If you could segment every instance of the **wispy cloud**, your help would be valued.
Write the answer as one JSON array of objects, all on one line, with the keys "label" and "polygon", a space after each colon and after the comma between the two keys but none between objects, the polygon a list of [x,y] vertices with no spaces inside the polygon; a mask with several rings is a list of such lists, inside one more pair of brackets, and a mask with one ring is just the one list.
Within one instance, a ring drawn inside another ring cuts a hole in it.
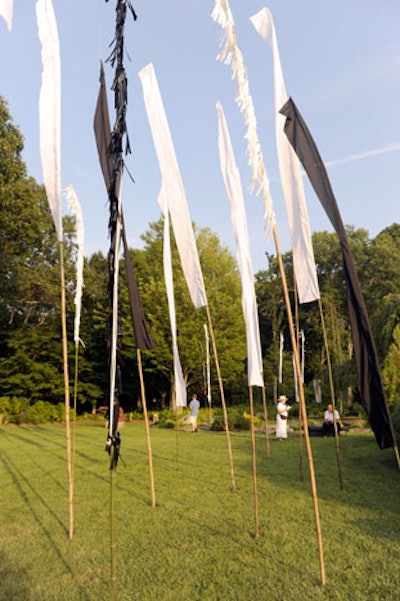
[{"label": "wispy cloud", "polygon": [[358,153],[345,157],[338,159],[329,161],[325,161],[325,167],[330,168],[335,167],[339,165],[346,164],[366,159],[375,156],[389,154],[400,151],[400,143],[394,143],[385,147],[374,149]]}]

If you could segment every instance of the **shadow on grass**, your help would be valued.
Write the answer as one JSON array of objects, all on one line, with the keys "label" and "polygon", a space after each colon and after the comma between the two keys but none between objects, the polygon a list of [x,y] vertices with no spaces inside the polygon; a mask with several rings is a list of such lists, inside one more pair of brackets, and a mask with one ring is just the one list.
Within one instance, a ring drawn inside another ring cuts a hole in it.
[{"label": "shadow on grass", "polygon": [[30,597],[30,588],[29,577],[26,570],[13,568],[12,564],[8,559],[4,553],[0,553],[0,601],[27,601]]},{"label": "shadow on grass", "polygon": [[[66,527],[61,521],[58,516],[35,488],[24,475],[15,465],[9,456],[3,451],[0,458],[6,470],[10,476],[14,484],[15,488],[26,505],[34,519],[42,531],[49,544],[54,551],[60,562],[66,571],[74,580],[84,596],[82,598],[90,600],[82,589],[75,577],[75,574],[65,559],[54,539],[51,532],[44,524],[34,507],[27,493],[21,484],[22,481],[26,486],[40,502],[61,527],[66,537],[68,536],[68,531]],[[4,601],[8,601],[15,598],[12,596],[4,598]],[[20,597],[25,600],[30,596]],[[3,572],[0,569],[0,574]]]},{"label": "shadow on grass", "polygon": [[[6,437],[11,440],[17,439],[23,442],[31,445],[39,449],[43,450],[47,448],[46,444],[41,443],[26,437],[17,432],[18,425],[12,428],[12,433],[3,428],[2,431],[2,435]],[[29,430],[30,434],[34,430]]]},{"label": "shadow on grass", "polygon": [[[1,432],[12,441],[16,439],[22,442],[33,446],[44,451],[48,451],[49,448],[56,447],[60,448],[66,452],[66,442],[59,442],[54,439],[54,434],[57,433],[56,426],[50,430],[44,427],[38,426],[14,426],[11,432],[7,432],[4,428]],[[75,450],[75,454],[90,462],[97,462],[97,460],[90,456]],[[37,440],[33,440],[33,438],[40,439],[41,442],[37,442]],[[65,455],[59,458],[65,461]],[[30,436],[24,436],[25,431]]]}]

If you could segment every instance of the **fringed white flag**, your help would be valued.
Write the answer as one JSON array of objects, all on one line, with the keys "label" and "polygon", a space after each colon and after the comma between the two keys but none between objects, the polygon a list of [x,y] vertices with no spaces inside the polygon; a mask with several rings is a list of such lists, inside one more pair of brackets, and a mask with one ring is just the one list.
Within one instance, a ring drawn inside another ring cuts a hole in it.
[{"label": "fringed white flag", "polygon": [[77,346],[80,341],[83,344],[80,338],[80,330],[81,308],[82,295],[84,283],[83,282],[84,254],[84,227],[83,216],[79,200],[73,187],[70,184],[65,190],[67,201],[67,205],[71,210],[75,217],[76,231],[77,258],[76,261],[76,288],[74,301],[75,305],[74,339],[74,341]]},{"label": "fringed white flag", "polygon": [[263,372],[259,325],[253,273],[247,222],[240,176],[235,160],[231,141],[222,106],[218,100],[217,104],[218,120],[218,141],[221,169],[231,207],[232,224],[236,243],[238,264],[242,283],[242,304],[246,328],[248,369],[248,385],[264,387]]},{"label": "fringed white flag", "polygon": [[280,332],[280,336],[279,355],[279,383],[282,383],[283,379],[283,358],[284,340],[284,336],[282,332]]},{"label": "fringed white flag", "polygon": [[236,81],[237,87],[236,101],[246,124],[247,156],[252,175],[251,177],[250,192],[254,189],[262,196],[264,205],[264,216],[267,235],[268,237],[275,223],[275,217],[272,204],[269,181],[265,167],[260,141],[257,132],[257,122],[246,70],[241,52],[237,45],[233,17],[227,0],[216,0],[214,8],[211,16],[224,30],[223,48],[217,57],[220,61],[231,65],[232,73],[232,78]]},{"label": "fringed white flag", "polygon": [[167,201],[176,242],[183,270],[188,286],[193,304],[197,308],[207,305],[207,301],[203,278],[195,239],[184,188],[164,108],[158,84],[153,65],[149,64],[140,71],[139,75],[143,88],[144,100],[162,177],[162,185]]},{"label": "fringed white flag", "polygon": [[171,255],[170,238],[169,215],[168,206],[163,187],[162,188],[158,200],[164,215],[164,232],[163,255],[164,275],[166,287],[169,310],[173,351],[174,374],[176,401],[176,406],[182,407],[187,405],[186,391],[179,354],[177,342],[177,334],[176,317],[174,295],[174,290],[172,264]]},{"label": "fringed white flag", "polygon": [[1,16],[5,19],[7,26],[7,27],[10,32],[12,28],[13,10],[13,0],[0,0],[0,16]]},{"label": "fringed white flag", "polygon": [[51,0],[37,0],[36,11],[39,35],[42,46],[42,84],[39,102],[40,150],[44,183],[59,242],[63,240],[62,221],[62,201],[60,148],[61,108],[60,61],[58,31],[53,6]]},{"label": "fringed white flag", "polygon": [[299,159],[290,144],[284,132],[284,126],[286,117],[279,112],[288,99],[284,82],[275,30],[271,12],[266,7],[250,18],[250,20],[259,34],[272,48],[274,71],[275,118],[276,130],[276,139],[282,186],[288,215],[289,228],[291,235],[294,267],[300,304],[309,302],[319,299],[319,289],[310,231],[308,215]]}]

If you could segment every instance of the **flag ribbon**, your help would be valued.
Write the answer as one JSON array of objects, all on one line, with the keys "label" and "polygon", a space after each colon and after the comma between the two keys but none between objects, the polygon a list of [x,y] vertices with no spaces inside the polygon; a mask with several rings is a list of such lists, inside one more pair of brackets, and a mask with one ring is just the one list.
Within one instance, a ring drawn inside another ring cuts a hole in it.
[{"label": "flag ribbon", "polygon": [[74,336],[74,341],[76,345],[81,342],[79,333],[80,331],[81,309],[82,293],[84,284],[83,281],[84,255],[84,226],[82,210],[76,193],[72,185],[69,185],[65,190],[68,206],[75,216],[76,224],[76,237],[77,249],[76,272],[76,288],[74,301],[75,307]]},{"label": "flag ribbon", "polygon": [[393,426],[385,394],[379,365],[379,361],[365,303],[346,232],[332,188],[323,162],[316,145],[306,124],[293,100],[290,97],[280,112],[286,117],[284,131],[298,156],[320,201],[338,236],[341,247],[346,285],[348,309],[358,375],[358,385],[361,403],[365,410],[379,447],[382,449],[396,446]]},{"label": "flag ribbon", "polygon": [[199,308],[207,305],[207,298],[191,219],[183,183],[162,99],[153,65],[149,64],[138,73],[142,85],[145,105],[161,173],[163,194],[166,199],[183,272],[187,283],[192,301],[195,307]]},{"label": "flag ribbon", "polygon": [[276,140],[282,187],[288,216],[288,221],[292,244],[293,260],[296,279],[296,283],[300,304],[314,301],[319,299],[319,289],[311,237],[304,189],[299,159],[293,150],[283,131],[285,118],[279,111],[288,98],[286,91],[282,70],[274,24],[271,12],[266,7],[251,17],[251,21],[259,35],[271,46],[273,56]]},{"label": "flag ribbon", "polygon": [[262,358],[258,314],[256,300],[247,221],[239,171],[236,164],[231,141],[223,109],[221,103],[217,101],[218,125],[218,140],[221,168],[231,208],[232,224],[236,242],[238,264],[242,283],[242,305],[246,328],[248,370],[248,386],[264,387]]},{"label": "flag ribbon", "polygon": [[42,45],[42,83],[39,100],[40,150],[44,183],[59,242],[63,242],[62,209],[61,166],[60,146],[61,132],[61,75],[58,30],[53,7],[51,0],[38,0],[36,7],[39,37]]},{"label": "flag ribbon", "polygon": [[0,0],[0,16],[1,16],[5,19],[7,26],[7,27],[10,32],[12,28],[13,12],[13,0]]},{"label": "flag ribbon", "polygon": [[127,98],[127,75],[123,64],[124,52],[124,33],[127,5],[136,21],[137,16],[130,2],[125,0],[118,0],[116,10],[116,20],[115,35],[112,50],[107,60],[114,68],[114,80],[111,88],[114,93],[114,105],[117,113],[112,133],[109,129],[103,130],[98,128],[107,128],[109,121],[104,82],[104,75],[101,70],[100,81],[101,85],[95,115],[95,133],[99,156],[108,192],[109,202],[109,224],[110,246],[108,257],[108,289],[110,309],[109,326],[109,367],[110,371],[109,392],[109,420],[108,435],[105,447],[110,456],[110,470],[116,470],[120,453],[121,440],[118,430],[119,400],[122,378],[121,374],[122,364],[120,349],[122,336],[120,318],[119,295],[119,256],[122,233],[122,202],[121,195],[123,168],[123,145],[125,139],[125,155],[131,151],[126,122]]},{"label": "flag ribbon", "polygon": [[269,181],[265,167],[261,145],[257,132],[257,122],[246,70],[242,54],[237,45],[233,17],[227,0],[216,0],[211,18],[222,27],[224,34],[222,41],[222,49],[216,58],[220,61],[231,65],[232,77],[236,82],[237,86],[236,101],[245,122],[246,130],[245,138],[248,142],[246,151],[251,172],[250,191],[256,190],[256,194],[261,194],[264,205],[264,215],[266,232],[268,237],[275,222],[275,217],[272,204]]},{"label": "flag ribbon", "polygon": [[186,392],[177,341],[177,331],[174,290],[171,249],[170,238],[170,228],[168,204],[163,187],[162,187],[158,198],[158,202],[162,210],[164,217],[163,254],[164,277],[165,281],[169,310],[171,331],[173,354],[174,376],[176,407],[182,407],[187,405]]}]

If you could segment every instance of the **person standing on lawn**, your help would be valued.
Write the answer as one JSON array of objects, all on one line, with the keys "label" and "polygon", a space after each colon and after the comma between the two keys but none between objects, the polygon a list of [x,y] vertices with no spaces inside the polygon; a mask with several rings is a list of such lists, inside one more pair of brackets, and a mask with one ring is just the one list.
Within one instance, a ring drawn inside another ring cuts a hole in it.
[{"label": "person standing on lawn", "polygon": [[280,395],[278,401],[277,405],[276,424],[276,436],[279,441],[287,438],[287,423],[288,413],[292,406],[287,405],[287,397],[284,395]]},{"label": "person standing on lawn", "polygon": [[192,426],[192,432],[197,432],[198,428],[197,425],[197,421],[200,407],[200,403],[197,397],[197,393],[194,393],[189,404],[190,412],[189,416],[189,420]]}]

